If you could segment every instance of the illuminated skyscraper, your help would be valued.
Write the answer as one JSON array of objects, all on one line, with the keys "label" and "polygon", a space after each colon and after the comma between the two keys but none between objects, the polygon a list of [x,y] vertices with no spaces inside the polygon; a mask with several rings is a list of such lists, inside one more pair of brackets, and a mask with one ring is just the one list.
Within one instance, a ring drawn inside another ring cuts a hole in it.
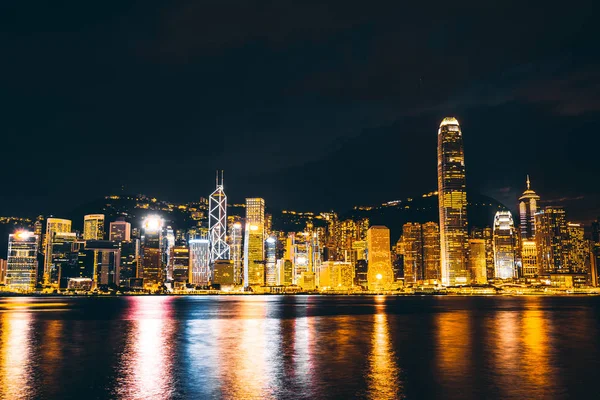
[{"label": "illuminated skyscraper", "polygon": [[189,240],[189,245],[190,253],[189,251],[190,261],[189,280],[191,284],[202,286],[208,285],[211,279],[210,272],[210,243],[208,239],[204,238],[194,239]]},{"label": "illuminated skyscraper", "polygon": [[293,281],[296,285],[301,278],[301,275],[305,273],[314,273],[317,277],[321,260],[321,250],[319,245],[318,236],[316,233],[305,232],[289,233],[286,240],[286,253],[285,257],[292,262],[293,276]]},{"label": "illuminated skyscraper", "polygon": [[495,265],[495,277],[501,279],[508,279],[516,277],[516,266],[515,262],[516,250],[516,233],[514,227],[514,223],[510,211],[498,211],[495,216],[494,220],[493,233],[494,261]]},{"label": "illuminated skyscraper", "polygon": [[6,283],[9,289],[14,291],[29,292],[35,289],[37,274],[38,237],[33,232],[23,231],[19,231],[14,234],[9,234],[6,279]]},{"label": "illuminated skyscraper", "polygon": [[223,174],[220,181],[217,172],[217,182],[215,191],[210,195],[209,202],[209,231],[211,246],[211,263],[214,263],[215,260],[228,259],[230,258],[229,251],[229,246],[226,241],[227,214],[227,197],[225,194],[224,189]]},{"label": "illuminated skyscraper", "polygon": [[165,266],[162,252],[163,248],[162,240],[163,232],[163,220],[157,216],[149,216],[144,220],[142,228],[141,245],[141,268],[139,268],[138,273],[144,280],[144,288],[151,290],[156,290],[164,283],[165,277]]},{"label": "illuminated skyscraper", "polygon": [[390,230],[384,226],[372,226],[367,233],[367,249],[368,265],[367,278],[369,290],[373,290],[377,291],[389,288],[394,279],[391,261]]},{"label": "illuminated skyscraper", "polygon": [[276,250],[277,240],[275,236],[271,235],[266,239],[265,244],[265,250],[266,254],[265,263],[265,280],[267,286],[272,286],[276,285],[277,277],[276,272]]},{"label": "illuminated skyscraper", "polygon": [[454,118],[448,117],[441,122],[438,132],[438,187],[440,226],[441,260],[442,284],[451,285],[468,283],[470,279],[470,274],[467,267],[468,239],[467,206],[464,152],[462,134],[458,121]]},{"label": "illuminated skyscraper", "polygon": [[568,254],[568,245],[569,233],[567,227],[565,211],[562,207],[547,206],[536,213],[535,231],[536,235],[537,259],[539,274],[558,273],[564,273],[569,272],[567,256]]},{"label": "illuminated skyscraper", "polygon": [[538,210],[538,203],[540,198],[534,191],[530,189],[530,183],[529,176],[527,176],[527,188],[519,199],[520,229],[522,241],[530,241],[535,240],[535,226],[536,228],[535,215]]},{"label": "illuminated skyscraper", "polygon": [[423,241],[421,224],[417,223],[408,223],[403,225],[402,243],[404,266],[404,281],[405,285],[414,285],[419,281],[423,280]]},{"label": "illuminated skyscraper", "polygon": [[52,240],[55,233],[66,233],[71,232],[71,221],[66,219],[52,218],[47,218],[46,225],[46,230],[44,240],[44,245],[45,249],[44,254],[45,258],[44,265],[44,283],[49,285],[50,281],[50,271],[52,263]]},{"label": "illuminated skyscraper", "polygon": [[434,222],[428,222],[422,225],[423,237],[423,261],[424,279],[429,280],[441,280],[441,270],[440,247],[440,240],[439,225]]},{"label": "illuminated skyscraper", "polygon": [[110,223],[109,240],[114,241],[120,242],[127,241],[127,242],[131,240],[131,223],[124,221],[115,221]]},{"label": "illuminated skyscraper", "polygon": [[567,259],[569,272],[574,273],[588,273],[590,270],[590,243],[584,238],[584,228],[582,224],[569,222],[567,228],[569,236],[568,241],[568,248]]},{"label": "illuminated skyscraper", "polygon": [[247,287],[257,285],[262,287],[265,283],[265,276],[264,243],[265,239],[264,230],[264,223],[265,203],[263,198],[246,198],[246,216],[244,250],[244,286]]},{"label": "illuminated skyscraper", "polygon": [[242,249],[242,225],[240,221],[236,220],[230,225],[229,233],[230,232],[229,240],[230,248],[230,256],[232,260],[233,264],[234,274],[234,284],[238,285],[242,283],[243,279]]},{"label": "illuminated skyscraper", "polygon": [[536,242],[532,240],[526,240],[521,242],[521,250],[522,272],[524,278],[532,278],[538,274],[537,253]]},{"label": "illuminated skyscraper", "polygon": [[173,274],[174,286],[182,286],[187,282],[189,277],[190,255],[190,249],[186,246],[175,246],[173,249]]},{"label": "illuminated skyscraper", "polygon": [[472,283],[483,284],[487,283],[486,256],[485,239],[469,239],[469,259],[468,263],[471,274]]},{"label": "illuminated skyscraper", "polygon": [[92,214],[84,216],[84,221],[83,240],[104,240],[104,234],[105,216],[102,214]]}]

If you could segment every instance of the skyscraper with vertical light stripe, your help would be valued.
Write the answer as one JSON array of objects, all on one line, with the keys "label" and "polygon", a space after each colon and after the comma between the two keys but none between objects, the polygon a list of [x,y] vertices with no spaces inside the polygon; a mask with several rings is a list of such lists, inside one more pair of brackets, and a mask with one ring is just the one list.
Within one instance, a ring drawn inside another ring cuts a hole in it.
[{"label": "skyscraper with vertical light stripe", "polygon": [[468,247],[468,233],[466,187],[464,152],[462,132],[458,121],[452,117],[447,117],[441,122],[438,132],[438,193],[439,201],[442,284],[447,285],[465,284],[470,282],[470,276],[467,263]]}]

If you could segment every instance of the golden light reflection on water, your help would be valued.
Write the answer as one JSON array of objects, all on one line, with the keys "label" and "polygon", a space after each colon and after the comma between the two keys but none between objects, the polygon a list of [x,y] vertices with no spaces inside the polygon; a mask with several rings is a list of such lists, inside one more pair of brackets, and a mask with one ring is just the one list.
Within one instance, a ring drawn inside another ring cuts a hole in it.
[{"label": "golden light reflection on water", "polygon": [[0,327],[1,334],[0,339],[0,346],[2,350],[0,354],[0,399],[19,399],[32,397],[31,386],[31,367],[30,358],[32,355],[32,350],[30,347],[30,337],[32,333],[31,316],[27,313],[19,313],[17,314],[3,314]]},{"label": "golden light reflection on water", "polygon": [[527,303],[527,309],[520,318],[522,322],[522,338],[524,345],[524,350],[522,355],[524,375],[529,383],[540,388],[544,388],[551,384],[551,369],[549,364],[550,338],[549,334],[552,329],[552,322],[548,315],[540,308],[540,300],[533,298]]},{"label": "golden light reflection on water", "polygon": [[466,387],[472,387],[470,374],[471,366],[470,348],[471,350],[471,321],[467,312],[459,310],[451,312],[443,312],[438,314],[436,331],[437,333],[437,362],[438,366],[435,377],[445,383]]},{"label": "golden light reflection on water", "polygon": [[371,340],[371,351],[369,355],[368,397],[372,399],[392,399],[401,398],[400,392],[401,384],[399,381],[399,370],[395,358],[395,353],[390,338],[388,322],[388,315],[386,314],[385,297],[381,296],[376,296],[375,300],[376,313],[374,314],[373,329]]},{"label": "golden light reflection on water", "polygon": [[167,398],[171,395],[174,388],[172,374],[174,347],[178,345],[174,340],[175,322],[172,318],[172,297],[139,297],[131,299],[131,308],[129,312],[129,318],[133,325],[128,335],[127,342],[122,354],[122,369],[116,392],[120,398],[134,399]]}]

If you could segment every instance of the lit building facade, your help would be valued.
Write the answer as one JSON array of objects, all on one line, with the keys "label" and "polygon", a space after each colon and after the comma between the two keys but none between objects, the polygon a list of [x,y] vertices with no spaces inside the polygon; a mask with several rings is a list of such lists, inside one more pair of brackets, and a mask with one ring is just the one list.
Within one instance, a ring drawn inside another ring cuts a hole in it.
[{"label": "lit building facade", "polygon": [[209,284],[211,278],[210,273],[210,241],[206,238],[201,238],[199,239],[193,239],[189,240],[189,255],[190,257],[189,282],[197,286],[205,286]]},{"label": "lit building facade", "polygon": [[275,286],[277,281],[276,260],[276,250],[277,240],[275,236],[271,235],[266,239],[265,244],[265,282],[267,286]]},{"label": "lit building facade", "polygon": [[569,234],[567,226],[565,209],[561,207],[549,206],[536,212],[536,239],[538,271],[539,275],[543,274],[558,273],[565,273],[569,272],[568,263],[568,250]]},{"label": "lit building facade", "polygon": [[499,211],[495,214],[493,229],[493,242],[495,270],[495,278],[502,279],[511,279],[516,277],[516,234],[513,220],[510,211]]},{"label": "lit building facade", "polygon": [[9,234],[8,247],[8,256],[6,262],[6,283],[9,289],[13,291],[30,292],[34,290],[37,282],[37,272],[38,264],[37,260],[38,248],[38,236],[32,232],[26,231],[19,231],[14,234]]},{"label": "lit building facade", "polygon": [[233,263],[234,273],[234,283],[237,285],[241,284],[243,280],[242,238],[243,239],[242,223],[235,218],[233,222],[230,226],[230,231],[229,241],[230,249],[230,256]]},{"label": "lit building facade", "polygon": [[72,221],[71,220],[56,218],[47,218],[46,223],[46,230],[44,238],[44,249],[45,247],[44,256],[44,284],[50,284],[50,273],[52,262],[52,249],[53,245],[52,240],[55,233],[66,233],[71,232]]},{"label": "lit building facade", "polygon": [[567,223],[568,239],[567,260],[569,272],[577,274],[586,273],[586,274],[590,272],[590,243],[585,238],[583,225],[578,223],[569,222]]},{"label": "lit building facade", "polygon": [[526,183],[527,188],[519,199],[519,207],[520,225],[521,239],[524,241],[530,241],[535,240],[536,226],[536,218],[535,216],[539,208],[540,197],[530,188],[530,180],[528,175]]},{"label": "lit building facade", "polygon": [[536,242],[532,240],[525,240],[521,242],[521,254],[522,270],[522,274],[524,278],[532,278],[538,275],[537,252]]},{"label": "lit building facade", "polygon": [[421,224],[417,223],[408,223],[403,225],[402,242],[402,249],[404,268],[404,285],[413,285],[423,280],[423,241]]},{"label": "lit building facade", "polygon": [[441,272],[442,284],[447,285],[464,284],[470,282],[470,274],[467,267],[468,239],[467,204],[465,167],[463,141],[461,129],[457,120],[450,117],[445,119],[441,122],[438,132],[438,187],[440,226]]},{"label": "lit building facade", "polygon": [[141,267],[138,272],[144,280],[144,288],[148,290],[157,290],[164,283],[166,276],[166,267],[163,256],[163,220],[157,216],[150,216],[145,219],[142,227],[141,246]]},{"label": "lit building facade", "polygon": [[246,219],[244,249],[244,287],[255,286],[263,286],[265,283],[265,259],[264,248],[265,236],[264,232],[265,226],[265,203],[263,198],[246,198]]},{"label": "lit building facade", "polygon": [[428,222],[422,225],[423,247],[423,260],[424,280],[441,280],[441,269],[440,240],[439,225],[434,222]]},{"label": "lit building facade", "polygon": [[469,259],[468,263],[471,274],[472,283],[483,284],[487,283],[486,254],[486,248],[484,239],[469,239]]},{"label": "lit building facade", "polygon": [[367,273],[368,289],[376,291],[386,289],[390,287],[394,279],[391,261],[390,230],[384,226],[371,226],[367,233],[367,245],[368,269]]},{"label": "lit building facade", "polygon": [[113,241],[122,242],[127,241],[127,242],[131,240],[131,223],[124,221],[115,221],[110,223],[109,230],[109,240]]},{"label": "lit building facade", "polygon": [[103,240],[104,238],[105,216],[102,214],[91,214],[84,216],[84,221],[83,240]]},{"label": "lit building facade", "polygon": [[331,261],[327,261],[322,263],[319,269],[319,288],[322,289],[343,290],[347,290],[353,288],[354,276],[354,268],[353,264],[349,262]]},{"label": "lit building facade", "polygon": [[190,255],[190,249],[186,246],[174,246],[173,251],[173,276],[174,286],[180,285],[181,286],[187,282],[189,277]]},{"label": "lit building facade", "polygon": [[227,196],[225,195],[224,188],[223,175],[221,175],[220,183],[218,175],[217,176],[217,185],[215,191],[209,196],[209,236],[211,244],[211,264],[216,260],[230,259],[230,249],[226,239],[227,215]]}]

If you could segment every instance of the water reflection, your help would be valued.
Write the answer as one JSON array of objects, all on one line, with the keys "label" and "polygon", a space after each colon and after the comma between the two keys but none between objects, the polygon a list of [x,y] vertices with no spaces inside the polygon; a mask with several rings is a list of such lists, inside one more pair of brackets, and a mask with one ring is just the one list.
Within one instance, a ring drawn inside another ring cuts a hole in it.
[{"label": "water reflection", "polygon": [[523,368],[526,383],[529,383],[532,388],[539,388],[546,389],[551,385],[553,379],[558,379],[560,376],[552,376],[552,369],[549,364],[549,352],[552,348],[551,337],[551,331],[553,330],[552,319],[540,308],[540,299],[533,299],[527,305],[527,309],[520,318],[522,322],[522,339],[524,346],[522,354]]},{"label": "water reflection", "polygon": [[371,351],[369,357],[368,392],[368,398],[375,399],[395,399],[401,397],[400,394],[401,383],[399,381],[399,371],[395,359],[395,353],[390,338],[388,323],[388,316],[386,313],[385,297],[379,296],[375,298],[376,312],[374,316],[374,321],[373,330],[371,338]]},{"label": "water reflection", "polygon": [[1,334],[0,339],[0,399],[15,399],[30,398],[34,396],[32,381],[32,367],[31,363],[32,351],[30,344],[32,316],[26,312],[21,312],[17,313],[2,313],[0,329]]},{"label": "water reflection", "polygon": [[435,378],[440,381],[443,386],[447,385],[449,390],[454,394],[460,388],[467,388],[472,389],[472,380],[470,372],[471,368],[471,356],[470,352],[471,346],[471,320],[467,312],[460,310],[455,310],[451,312],[443,312],[438,314],[436,332],[437,330],[437,366]]},{"label": "water reflection", "polygon": [[125,347],[122,354],[121,371],[116,392],[119,397],[128,399],[167,398],[171,396],[174,389],[172,373],[172,363],[176,345],[174,341],[175,322],[172,318],[172,297],[139,297],[132,298],[128,317],[134,327],[129,331]]}]

